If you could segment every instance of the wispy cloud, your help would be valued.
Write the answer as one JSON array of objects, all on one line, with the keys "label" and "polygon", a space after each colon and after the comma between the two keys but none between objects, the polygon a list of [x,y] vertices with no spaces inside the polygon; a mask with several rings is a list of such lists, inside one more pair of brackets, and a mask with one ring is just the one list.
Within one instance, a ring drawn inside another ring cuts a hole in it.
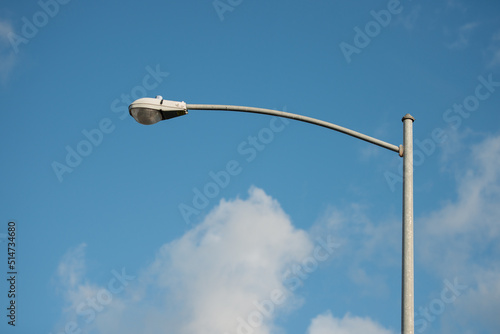
[{"label": "wispy cloud", "polygon": [[311,234],[333,234],[342,245],[340,252],[339,263],[347,273],[352,282],[358,285],[361,294],[378,296],[387,295],[390,288],[387,284],[387,278],[370,265],[377,262],[377,266],[383,267],[398,266],[401,258],[397,255],[400,250],[400,223],[398,219],[385,219],[381,222],[375,221],[368,216],[369,208],[360,204],[352,203],[341,208],[331,207],[312,229]]},{"label": "wispy cloud", "polygon": [[479,24],[475,22],[470,22],[468,23],[463,25],[458,28],[457,31],[452,33],[455,37],[454,41],[445,45],[450,49],[463,49],[469,46],[469,42],[473,33],[475,29]]},{"label": "wispy cloud", "polygon": [[12,48],[10,42],[9,37],[13,32],[12,25],[8,21],[0,19],[0,80],[4,83],[6,82],[10,74],[16,63],[17,59],[15,53]]},{"label": "wispy cloud", "polygon": [[413,5],[410,11],[405,15],[400,15],[395,22],[395,24],[403,26],[405,29],[409,30],[413,30],[415,27],[417,22],[420,17],[422,9],[422,5]]},{"label": "wispy cloud", "polygon": [[58,276],[59,282],[65,289],[73,289],[79,285],[80,285],[85,274],[85,252],[86,244],[82,243],[73,249],[69,250],[63,257],[59,264],[57,272]]},{"label": "wispy cloud", "polygon": [[467,11],[467,8],[463,2],[458,0],[446,0],[446,9],[451,10],[458,10],[464,13]]},{"label": "wispy cloud", "polygon": [[62,328],[67,328],[68,324],[76,323],[77,319],[77,315],[76,311],[82,304],[96,296],[98,290],[97,286],[89,284],[85,277],[86,273],[85,254],[86,244],[82,243],[76,247],[71,249],[64,255],[59,264],[54,282],[55,283],[57,292],[61,295],[66,305],[62,311],[62,317],[55,326],[57,328],[56,332]]},{"label": "wispy cloud", "polygon": [[485,52],[487,60],[487,67],[491,69],[500,66],[500,31],[498,31],[492,36],[491,41],[489,46]]}]

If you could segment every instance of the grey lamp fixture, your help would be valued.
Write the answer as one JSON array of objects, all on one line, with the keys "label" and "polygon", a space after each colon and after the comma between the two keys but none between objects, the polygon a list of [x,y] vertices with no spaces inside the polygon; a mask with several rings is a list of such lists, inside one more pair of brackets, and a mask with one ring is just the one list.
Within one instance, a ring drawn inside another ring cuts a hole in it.
[{"label": "grey lamp fixture", "polygon": [[187,114],[187,110],[186,103],[166,100],[164,100],[160,95],[155,98],[142,98],[135,101],[129,106],[129,113],[135,120],[141,124],[146,125],[154,124],[160,121],[180,116]]}]

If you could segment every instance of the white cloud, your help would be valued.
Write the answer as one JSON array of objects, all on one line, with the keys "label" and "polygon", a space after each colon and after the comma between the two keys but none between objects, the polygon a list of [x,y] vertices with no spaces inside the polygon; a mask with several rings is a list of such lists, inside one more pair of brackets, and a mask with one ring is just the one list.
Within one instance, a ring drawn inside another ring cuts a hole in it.
[{"label": "white cloud", "polygon": [[[400,223],[396,220],[375,224],[366,214],[367,208],[357,204],[341,210],[332,208],[325,216],[309,233],[295,228],[278,203],[258,188],[250,188],[248,199],[224,200],[197,226],[178,239],[162,246],[154,259],[122,293],[113,295],[112,302],[103,306],[94,318],[84,317],[76,311],[80,305],[95,297],[104,288],[85,282],[84,244],[69,252],[62,260],[58,270],[69,306],[64,313],[64,318],[56,330],[73,321],[82,329],[99,333],[117,332],[124,333],[162,333],[167,327],[169,333],[188,334],[194,333],[215,334],[228,334],[241,333],[264,334],[283,332],[275,324],[276,315],[296,309],[303,301],[294,294],[284,282],[282,274],[294,263],[301,262],[315,252],[313,241],[317,236],[334,235],[336,241],[342,241],[339,253],[343,255],[347,275],[361,288],[360,293],[385,295],[388,290],[386,279],[376,272],[365,270],[365,264],[369,262],[385,267],[399,265],[398,251],[400,247],[399,228]],[[364,333],[387,334],[392,332],[369,318],[362,318],[347,314],[342,318],[335,318],[329,312],[313,319],[307,332],[311,334],[334,333]],[[270,302],[275,292],[284,293],[280,303]]]},{"label": "white cloud", "polygon": [[[252,329],[254,334],[266,334],[274,332],[273,320],[278,313],[294,307],[296,300],[284,284],[282,274],[291,263],[299,262],[312,254],[313,244],[305,231],[295,229],[277,202],[259,189],[252,187],[246,200],[222,201],[206,218],[203,222],[180,238],[161,247],[155,259],[122,294],[113,296],[113,302],[106,305],[91,323],[86,323],[82,317],[75,316],[66,318],[77,322],[79,326],[105,333],[111,332],[130,333],[158,333],[162,332],[177,333],[233,334],[245,327]],[[80,251],[74,252],[63,260],[59,270],[65,284],[70,287],[72,306],[100,290],[82,282],[81,277],[82,268],[80,259],[81,246]],[[279,302],[271,302],[272,296],[280,291],[283,295]]]},{"label": "white cloud", "polygon": [[394,332],[383,327],[369,318],[364,318],[353,316],[347,314],[342,318],[333,317],[331,313],[327,311],[327,313],[320,315],[313,319],[308,329],[307,334],[329,334],[333,333],[338,334],[357,334],[361,333],[366,334],[392,334]]},{"label": "white cloud", "polygon": [[500,163],[500,136],[485,138],[480,144],[470,146],[470,152],[465,166],[457,174],[457,198],[444,203],[440,209],[416,220],[416,226],[420,226],[420,238],[416,242],[416,250],[422,263],[429,271],[443,279],[457,278],[469,287],[454,305],[455,310],[443,318],[447,320],[443,327],[453,327],[459,318],[461,329],[475,324],[476,331],[482,326],[493,333],[500,325],[500,321],[494,310],[500,309],[500,253]]},{"label": "white cloud", "polygon": [[[500,228],[497,215],[500,211],[497,205],[500,193],[499,185],[500,167],[500,137],[491,137],[473,147],[469,157],[469,165],[457,175],[458,198],[445,204],[440,210],[433,212],[423,219],[426,233],[433,236],[454,238],[460,235],[467,236],[465,241],[472,242],[474,237],[483,237],[490,241],[499,237]],[[446,250],[449,245],[443,245]],[[430,255],[429,260],[434,256]]]}]

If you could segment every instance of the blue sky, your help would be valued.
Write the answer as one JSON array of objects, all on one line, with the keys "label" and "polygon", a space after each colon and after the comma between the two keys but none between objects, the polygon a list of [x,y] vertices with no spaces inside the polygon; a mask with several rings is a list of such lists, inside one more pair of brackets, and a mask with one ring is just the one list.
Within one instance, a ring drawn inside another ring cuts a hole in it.
[{"label": "blue sky", "polygon": [[397,145],[402,144],[402,116],[408,112],[415,117],[415,333],[493,333],[499,328],[500,288],[500,229],[499,225],[500,173],[500,4],[495,1],[358,1],[354,4],[336,1],[104,1],[50,0],[20,2],[7,0],[0,3],[0,94],[2,118],[0,233],[2,277],[7,276],[7,222],[16,221],[16,327],[7,324],[8,281],[1,280],[1,333],[251,333],[255,334],[392,333],[400,332],[401,250],[401,159],[397,154],[327,129],[266,116],[214,111],[190,111],[188,115],[150,126],[139,125],[128,114],[127,106],[136,98],[157,96],[188,103],[230,104],[284,110],[336,123]]}]

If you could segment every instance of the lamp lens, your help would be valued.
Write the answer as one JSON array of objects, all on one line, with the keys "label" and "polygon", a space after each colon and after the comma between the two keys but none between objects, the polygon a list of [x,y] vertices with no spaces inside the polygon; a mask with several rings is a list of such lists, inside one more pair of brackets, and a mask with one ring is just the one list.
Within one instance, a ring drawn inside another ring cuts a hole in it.
[{"label": "lamp lens", "polygon": [[160,112],[157,110],[145,108],[131,108],[130,113],[137,122],[144,125],[149,125],[154,124],[162,120],[162,116]]}]

